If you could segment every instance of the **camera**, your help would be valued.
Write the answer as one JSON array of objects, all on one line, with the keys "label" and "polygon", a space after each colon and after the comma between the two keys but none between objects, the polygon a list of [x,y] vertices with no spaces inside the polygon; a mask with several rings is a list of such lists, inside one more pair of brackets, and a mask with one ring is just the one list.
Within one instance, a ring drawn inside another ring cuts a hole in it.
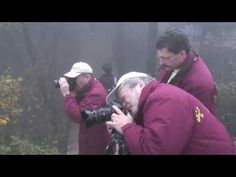
[{"label": "camera", "polygon": [[[75,90],[76,84],[76,78],[66,78],[67,81],[69,85],[69,91],[71,91]],[[55,87],[56,88],[60,88],[59,80],[54,80],[53,83]]]},{"label": "camera", "polygon": [[[123,107],[120,102],[116,101],[113,101],[111,104],[105,107],[100,108],[92,110],[85,110],[81,112],[81,116],[84,121],[85,121],[87,128],[94,126],[92,125],[103,123],[103,122],[111,120],[111,114],[114,113],[115,113],[115,111],[112,107],[112,105],[116,105],[124,114],[127,114],[127,111]],[[107,146],[106,149],[106,153],[107,155],[111,155],[113,154],[113,150],[115,146],[115,144],[118,144],[119,147],[118,152],[119,155],[126,155],[130,154],[127,146],[123,137],[124,136],[114,129],[113,128],[112,133],[111,140]]]},{"label": "camera", "polygon": [[114,148],[117,143],[119,148],[118,151],[118,155],[128,155],[130,154],[127,144],[125,142],[123,135],[118,132],[116,131],[118,130],[113,129],[112,131],[111,140],[107,146],[106,149],[106,154],[109,155],[113,155]]},{"label": "camera", "polygon": [[114,113],[115,113],[115,111],[112,107],[112,105],[115,105],[120,109],[126,114],[127,113],[126,111],[121,104],[117,101],[113,101],[111,104],[105,107],[100,108],[92,110],[85,110],[81,112],[81,116],[84,121],[86,122],[86,126],[88,127],[92,127],[93,125],[103,123],[103,122],[111,120],[111,114]]}]

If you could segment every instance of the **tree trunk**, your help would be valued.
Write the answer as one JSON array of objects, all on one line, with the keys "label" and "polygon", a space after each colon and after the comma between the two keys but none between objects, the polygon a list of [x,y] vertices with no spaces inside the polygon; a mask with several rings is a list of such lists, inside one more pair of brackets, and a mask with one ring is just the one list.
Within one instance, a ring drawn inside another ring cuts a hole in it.
[{"label": "tree trunk", "polygon": [[115,37],[114,41],[116,42],[112,43],[113,44],[113,48],[115,57],[115,61],[117,69],[118,75],[118,79],[119,77],[119,76],[123,74],[125,69],[124,66],[125,59],[124,54],[125,50],[124,52],[124,34],[125,36],[124,31],[125,33],[124,29],[124,25],[123,23],[120,23],[116,24],[116,30]]},{"label": "tree trunk", "polygon": [[35,55],[35,50],[33,46],[33,43],[32,43],[30,34],[28,24],[24,24],[22,28],[23,33],[25,41],[26,47],[26,48],[28,51],[29,56],[31,61],[31,66],[35,66],[37,59]]},{"label": "tree trunk", "polygon": [[157,65],[156,47],[156,43],[158,30],[158,23],[149,23],[148,41],[148,55],[146,69],[146,73],[151,74],[153,76],[154,76]]}]

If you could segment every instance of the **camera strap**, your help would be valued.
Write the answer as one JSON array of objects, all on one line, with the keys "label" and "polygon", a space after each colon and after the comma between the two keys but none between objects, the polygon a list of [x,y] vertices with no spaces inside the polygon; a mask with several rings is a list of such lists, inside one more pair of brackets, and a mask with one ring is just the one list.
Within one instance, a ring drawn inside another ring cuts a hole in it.
[{"label": "camera strap", "polygon": [[114,139],[112,137],[112,139],[109,143],[106,148],[106,154],[109,155],[114,155],[113,149],[114,150],[113,148],[115,147],[113,146],[119,143]]},{"label": "camera strap", "polygon": [[112,133],[111,140],[107,146],[106,149],[106,154],[109,155],[128,155],[129,153],[127,145],[125,143],[124,139],[122,135],[116,131],[115,131]]}]

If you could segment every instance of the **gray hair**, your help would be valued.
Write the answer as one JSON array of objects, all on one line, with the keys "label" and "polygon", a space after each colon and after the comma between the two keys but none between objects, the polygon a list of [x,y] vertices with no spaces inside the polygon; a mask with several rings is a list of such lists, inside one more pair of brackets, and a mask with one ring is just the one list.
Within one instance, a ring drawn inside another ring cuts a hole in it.
[{"label": "gray hair", "polygon": [[129,88],[133,88],[138,84],[140,80],[144,81],[145,85],[146,85],[152,81],[156,80],[155,78],[149,75],[146,76],[148,77],[142,77],[144,76],[140,77],[135,77],[125,80],[119,87],[117,91],[118,94],[120,90],[120,89],[125,86],[127,86]]}]

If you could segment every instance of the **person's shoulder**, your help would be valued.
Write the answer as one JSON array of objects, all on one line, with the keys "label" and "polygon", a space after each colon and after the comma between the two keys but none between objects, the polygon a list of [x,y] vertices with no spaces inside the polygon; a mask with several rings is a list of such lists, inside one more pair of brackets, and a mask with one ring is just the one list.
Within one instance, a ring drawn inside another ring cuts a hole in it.
[{"label": "person's shoulder", "polygon": [[99,93],[107,93],[106,89],[105,88],[101,82],[100,80],[96,79],[91,90],[92,92]]},{"label": "person's shoulder", "polygon": [[101,82],[98,78],[96,78],[93,85],[93,88],[97,88],[101,87],[102,83]]},{"label": "person's shoulder", "polygon": [[142,102],[145,103],[145,107],[155,107],[160,106],[167,111],[170,110],[175,110],[180,108],[181,107],[185,107],[187,108],[189,104],[188,103],[187,96],[188,98],[189,93],[188,93],[182,89],[179,88],[173,85],[162,83],[160,83],[156,88],[156,89],[150,92],[149,93],[148,97]]},{"label": "person's shoulder", "polygon": [[185,85],[191,85],[206,86],[210,84],[213,84],[214,82],[212,75],[210,71],[202,59],[199,59],[193,66],[186,75],[183,80],[184,82],[185,80]]},{"label": "person's shoulder", "polygon": [[209,77],[210,75],[211,77],[211,73],[208,67],[202,58],[199,58],[194,64],[192,68],[190,69],[190,73],[201,76]]},{"label": "person's shoulder", "polygon": [[153,80],[155,81],[151,81],[146,87],[145,86],[142,92],[143,97],[146,97],[147,100],[152,102],[154,100],[159,99],[159,97],[162,97],[167,96],[171,93],[170,89],[171,90],[173,86],[165,83],[159,83],[161,82],[157,80]]}]

